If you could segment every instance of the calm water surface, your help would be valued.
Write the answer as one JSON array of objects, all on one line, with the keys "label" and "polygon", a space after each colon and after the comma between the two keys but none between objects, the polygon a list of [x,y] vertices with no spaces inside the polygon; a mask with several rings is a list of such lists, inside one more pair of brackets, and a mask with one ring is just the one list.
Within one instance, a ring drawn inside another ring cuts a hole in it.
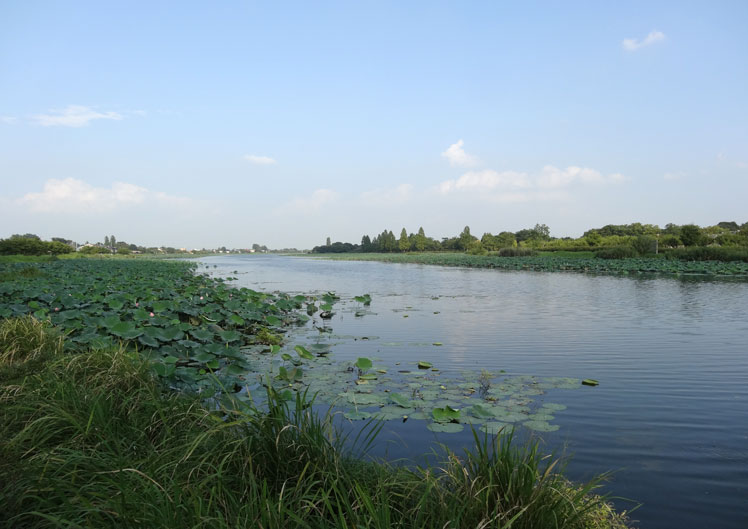
[{"label": "calm water surface", "polygon": [[[748,528],[748,283],[661,278],[638,278],[558,273],[514,272],[366,262],[344,262],[274,256],[223,256],[200,259],[200,271],[239,277],[235,284],[259,290],[309,294],[334,291],[344,299],[330,324],[336,335],[377,337],[371,340],[342,340],[332,351],[337,359],[345,360],[363,356],[378,357],[385,365],[425,359],[439,366],[443,372],[486,369],[511,373],[598,379],[601,386],[555,393],[552,400],[568,406],[553,422],[561,429],[541,435],[545,450],[565,450],[573,455],[567,471],[574,480],[611,470],[617,471],[606,489],[617,496],[635,499],[643,504],[631,517],[647,528]],[[417,457],[427,449],[426,441],[437,439],[455,448],[471,445],[470,433],[437,436],[426,429],[422,420],[389,425],[387,455],[394,457]],[[353,304],[346,310],[345,300],[364,293],[372,294],[371,315],[355,318]],[[631,508],[632,504],[618,501],[619,508]]]}]

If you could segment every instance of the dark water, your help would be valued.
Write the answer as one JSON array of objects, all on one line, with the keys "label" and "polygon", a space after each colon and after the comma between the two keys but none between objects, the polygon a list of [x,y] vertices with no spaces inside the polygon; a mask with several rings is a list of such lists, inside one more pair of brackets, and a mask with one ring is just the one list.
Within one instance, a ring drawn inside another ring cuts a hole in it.
[{"label": "dark water", "polygon": [[[365,355],[378,357],[385,363],[428,359],[444,371],[483,368],[524,374],[598,379],[601,386],[557,393],[552,399],[569,407],[555,418],[559,431],[541,434],[545,450],[565,450],[574,456],[567,469],[572,479],[584,479],[609,470],[617,471],[605,490],[643,504],[631,517],[648,528],[748,528],[748,283],[660,278],[637,278],[558,273],[510,272],[367,262],[343,262],[272,256],[226,256],[201,259],[201,270],[222,274],[237,271],[237,284],[258,290],[303,293],[334,291],[344,299],[370,292],[373,314],[357,319],[351,310],[340,310],[330,323],[338,335],[379,337],[368,341],[345,341],[332,350],[336,358],[347,359]],[[421,455],[436,436],[424,428],[420,420],[392,424],[387,435],[398,440],[385,448],[392,457]],[[437,437],[454,448],[471,445],[469,432]],[[617,500],[619,508],[632,508],[632,504]]]}]

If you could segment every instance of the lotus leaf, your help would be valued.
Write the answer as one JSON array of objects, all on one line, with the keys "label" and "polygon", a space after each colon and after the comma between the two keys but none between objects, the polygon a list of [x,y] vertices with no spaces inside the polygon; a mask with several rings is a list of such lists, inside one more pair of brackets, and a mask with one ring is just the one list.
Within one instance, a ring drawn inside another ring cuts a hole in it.
[{"label": "lotus leaf", "polygon": [[530,429],[542,432],[551,432],[555,431],[559,429],[559,425],[552,425],[545,421],[530,420],[522,423],[525,426]]},{"label": "lotus leaf", "polygon": [[430,430],[437,433],[456,433],[461,432],[464,428],[463,424],[453,423],[446,423],[435,422],[427,424],[427,428]]}]

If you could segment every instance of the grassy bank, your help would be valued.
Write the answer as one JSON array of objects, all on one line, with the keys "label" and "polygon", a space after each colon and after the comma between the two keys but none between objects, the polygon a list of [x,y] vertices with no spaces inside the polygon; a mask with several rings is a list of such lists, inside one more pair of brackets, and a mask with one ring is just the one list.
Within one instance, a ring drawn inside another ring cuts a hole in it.
[{"label": "grassy bank", "polygon": [[474,449],[463,455],[449,453],[440,467],[407,469],[367,460],[362,454],[376,436],[376,424],[355,444],[333,429],[331,416],[315,416],[303,394],[290,403],[271,396],[269,409],[261,410],[242,404],[219,408],[188,394],[166,391],[144,359],[119,347],[66,354],[60,334],[47,323],[26,317],[0,322],[0,476],[1,527],[266,527],[500,527],[531,528],[559,527],[600,528],[625,527],[621,517],[591,493],[598,481],[581,486],[570,485],[560,473],[560,463],[537,453],[537,445],[515,446],[509,434],[492,439],[477,437]]},{"label": "grassy bank", "polygon": [[626,275],[637,274],[695,275],[748,278],[748,262],[684,261],[673,259],[651,258],[602,259],[581,255],[558,255],[547,253],[535,256],[519,257],[503,257],[495,255],[471,255],[463,253],[449,253],[445,252],[427,253],[374,253],[314,254],[317,258],[339,260],[376,261],[394,263],[404,263],[509,270],[550,271],[567,271]]}]

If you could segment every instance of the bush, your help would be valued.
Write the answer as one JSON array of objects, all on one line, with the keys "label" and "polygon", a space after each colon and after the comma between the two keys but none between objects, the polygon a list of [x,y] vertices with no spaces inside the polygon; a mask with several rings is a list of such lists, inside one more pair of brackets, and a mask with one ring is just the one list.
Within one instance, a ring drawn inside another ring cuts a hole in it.
[{"label": "bush", "polygon": [[96,246],[84,246],[78,251],[82,254],[87,254],[91,255],[96,254],[109,254],[112,252],[107,248]]},{"label": "bush", "polygon": [[467,253],[471,255],[485,255],[488,253],[480,240],[476,240],[469,243],[467,249]]},{"label": "bush", "polygon": [[686,261],[737,261],[748,262],[748,248],[732,247],[702,246],[677,249],[668,252],[667,257],[671,259],[676,259]]},{"label": "bush", "polygon": [[679,247],[682,243],[678,236],[670,234],[665,234],[660,240],[660,246],[666,248],[675,248]]},{"label": "bush", "polygon": [[499,256],[504,257],[520,257],[535,256],[538,252],[535,250],[530,248],[514,247],[508,248],[503,248],[499,250]]},{"label": "bush", "polygon": [[639,254],[636,249],[631,246],[617,246],[619,247],[605,248],[601,249],[595,252],[595,257],[603,259],[621,259],[638,257]]},{"label": "bush", "polygon": [[702,243],[704,237],[702,229],[699,226],[692,224],[681,226],[680,238],[683,243],[686,247],[694,246],[698,245]]},{"label": "bush", "polygon": [[13,236],[7,239],[0,239],[0,255],[58,255],[72,252],[72,248],[65,244],[58,242],[48,242],[33,238],[18,236]]}]

